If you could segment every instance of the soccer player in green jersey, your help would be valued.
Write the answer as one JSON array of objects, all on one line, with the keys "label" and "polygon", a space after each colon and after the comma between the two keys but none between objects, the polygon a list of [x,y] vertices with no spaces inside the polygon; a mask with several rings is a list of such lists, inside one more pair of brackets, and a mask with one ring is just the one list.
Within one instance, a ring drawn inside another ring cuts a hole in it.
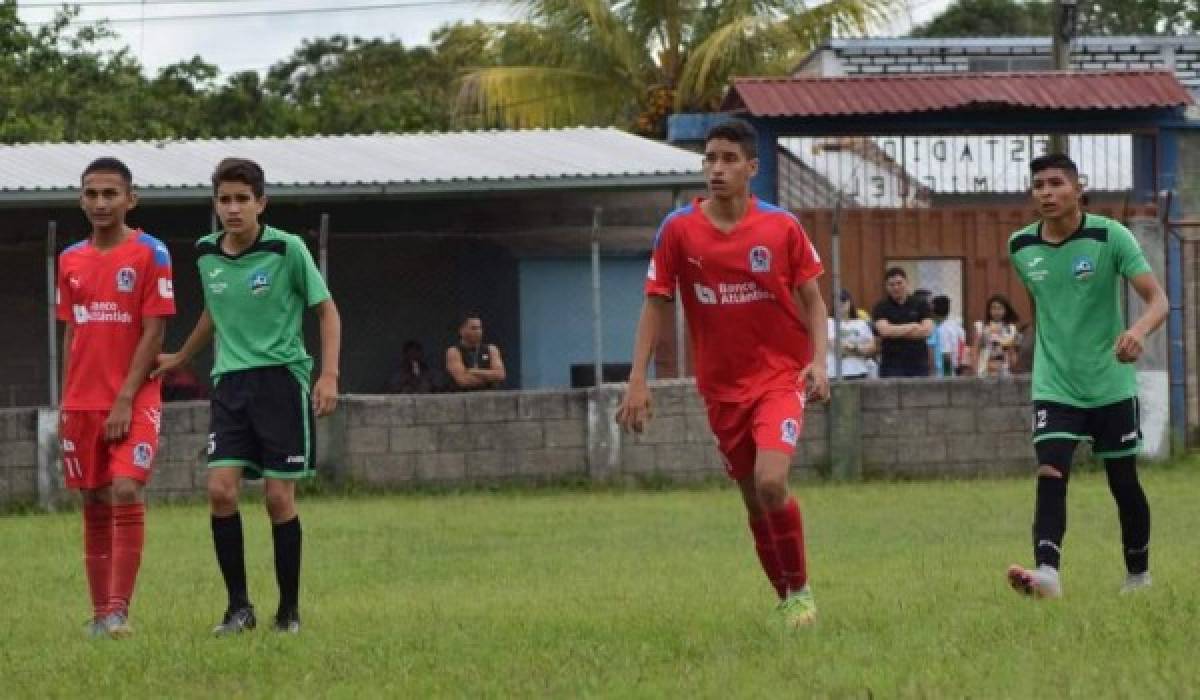
[{"label": "soccer player in green jersey", "polygon": [[[241,478],[264,478],[265,502],[272,526],[276,575],[280,599],[273,627],[279,632],[299,632],[298,596],[301,555],[301,529],[295,503],[295,481],[315,474],[313,408],[318,416],[329,415],[336,406],[341,324],[339,314],[304,242],[298,237],[258,223],[266,204],[264,172],[254,161],[229,157],[218,165],[213,176],[214,204],[224,230],[203,237],[197,244],[199,270],[206,308],[180,351],[160,356],[158,373],[182,366],[216,335],[208,457],[212,533],[217,558],[230,600],[222,622],[213,631],[220,636],[255,628],[256,620],[247,587],[238,499]],[[305,347],[301,326],[304,308],[313,308],[320,322],[322,371],[310,390],[313,361]]]},{"label": "soccer player in green jersey", "polygon": [[[1013,234],[1008,244],[1011,262],[1036,305],[1036,330],[1033,378],[1033,441],[1039,465],[1033,533],[1035,570],[1012,565],[1006,575],[1016,591],[1039,598],[1056,598],[1062,594],[1058,570],[1066,521],[1066,491],[1073,454],[1079,441],[1091,441],[1094,453],[1104,460],[1109,487],[1117,504],[1127,576],[1122,591],[1131,592],[1151,584],[1148,563],[1150,510],[1135,469],[1140,437],[1135,362],[1142,353],[1146,337],[1162,324],[1168,311],[1167,299],[1133,235],[1117,221],[1081,211],[1082,190],[1076,165],[1067,155],[1053,154],[1036,158],[1031,164],[1033,198],[1042,219]],[[1139,318],[1126,330],[1119,296],[1125,279],[1147,305]]]}]

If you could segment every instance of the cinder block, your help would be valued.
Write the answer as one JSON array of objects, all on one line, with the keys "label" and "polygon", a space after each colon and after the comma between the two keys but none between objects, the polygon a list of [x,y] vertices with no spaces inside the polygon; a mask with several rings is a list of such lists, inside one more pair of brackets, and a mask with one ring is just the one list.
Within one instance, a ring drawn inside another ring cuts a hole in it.
[{"label": "cinder block", "polygon": [[[9,501],[34,501],[37,496],[37,475],[36,468],[28,467],[20,467],[7,470],[8,476]],[[0,472],[0,480],[3,480],[3,474]]]},{"label": "cinder block", "polygon": [[561,392],[537,392],[535,393],[523,393],[518,396],[517,411],[517,418],[523,421],[546,420],[562,420],[567,418],[567,395]]},{"label": "cinder block", "polygon": [[684,438],[687,442],[703,444],[715,444],[715,437],[709,424],[707,416],[703,414],[688,414],[684,416],[685,434]]},{"label": "cinder block", "polygon": [[165,460],[192,462],[206,457],[208,443],[206,434],[193,433],[170,435],[165,446],[160,444],[160,453]]},{"label": "cinder block", "polygon": [[471,479],[479,478],[490,479],[501,477],[517,475],[519,472],[518,453],[510,450],[483,450],[466,453],[466,476]]},{"label": "cinder block", "polygon": [[651,422],[645,432],[640,435],[634,437],[634,443],[639,444],[650,445],[680,443],[685,443],[687,436],[685,418],[681,415],[655,417]]},{"label": "cinder block", "polygon": [[0,468],[36,468],[37,462],[37,449],[36,442],[30,441],[0,442]]},{"label": "cinder block", "polygon": [[951,406],[971,408],[978,406],[993,406],[999,404],[999,385],[997,380],[991,379],[962,378],[948,381]]},{"label": "cinder block", "polygon": [[927,412],[927,432],[931,435],[958,435],[975,433],[976,428],[975,411],[958,408],[929,408]]},{"label": "cinder block", "polygon": [[827,437],[828,418],[826,410],[809,410],[805,412],[803,435],[803,440],[824,439]]},{"label": "cinder block", "polygon": [[435,453],[415,454],[416,476],[420,481],[431,482],[453,482],[462,481],[466,476],[466,460],[464,452],[448,452],[440,451]]},{"label": "cinder block", "polygon": [[926,434],[925,412],[915,409],[906,411],[900,410],[879,411],[875,410],[863,410],[862,417],[863,436],[902,437]]},{"label": "cinder block", "polygon": [[582,420],[548,420],[543,424],[545,444],[547,448],[571,448],[584,447],[586,443],[586,426]]},{"label": "cinder block", "polygon": [[1031,394],[1031,382],[1026,378],[1012,378],[1007,380],[1002,380],[999,384],[999,405],[1030,407],[1032,403]]},{"label": "cinder block", "polygon": [[163,406],[161,429],[161,433],[165,435],[203,431],[207,432],[207,424],[196,428],[193,421],[194,412],[191,406],[172,405],[168,403]]},{"label": "cinder block", "polygon": [[575,419],[586,420],[588,416],[589,395],[587,390],[572,390],[565,395],[567,407],[567,419]]},{"label": "cinder block", "polygon": [[165,459],[155,463],[152,477],[149,486],[161,491],[189,491],[196,490],[198,494],[200,490],[196,489],[195,471],[191,462],[184,460],[177,460]]},{"label": "cinder block", "polygon": [[897,462],[902,465],[945,462],[947,458],[947,446],[945,438],[933,436],[900,438],[898,444]]},{"label": "cinder block", "polygon": [[585,449],[552,448],[550,449],[526,450],[520,452],[518,458],[519,473],[523,476],[550,478],[585,475],[587,471],[587,455]]},{"label": "cinder block", "polygon": [[206,401],[191,402],[192,423],[193,429],[197,432],[201,432],[207,434],[212,431],[210,423],[211,413],[210,403]]},{"label": "cinder block", "polygon": [[1023,405],[1014,406],[1010,405],[1002,406],[995,407],[983,407],[978,410],[978,428],[981,433],[996,433],[1019,432],[1023,430],[1031,431],[1031,408]]},{"label": "cinder block", "polygon": [[697,444],[678,444],[676,445],[656,445],[655,466],[655,471],[673,473],[695,471],[706,471],[713,448]]},{"label": "cinder block", "polygon": [[907,408],[941,407],[949,405],[949,396],[948,389],[945,383],[939,380],[930,380],[903,384],[900,388],[900,407]]},{"label": "cinder block", "polygon": [[623,443],[620,449],[620,471],[624,474],[650,474],[656,472],[656,451],[654,445],[639,445]]},{"label": "cinder block", "polygon": [[437,429],[432,426],[401,426],[390,428],[389,448],[392,453],[432,452],[438,450],[438,440]]},{"label": "cinder block", "polygon": [[424,395],[413,397],[414,405],[414,423],[419,424],[427,424],[442,425],[450,423],[463,423],[466,419],[466,408],[464,396],[460,394],[447,394],[443,395]]},{"label": "cinder block", "polygon": [[685,411],[684,396],[689,387],[673,382],[669,384],[652,386],[652,405],[657,416],[667,416],[682,415]]},{"label": "cinder block", "polygon": [[895,380],[880,380],[862,383],[861,392],[861,403],[864,411],[879,409],[899,408],[899,388]]},{"label": "cinder block", "polygon": [[873,467],[891,466],[896,463],[899,446],[899,439],[892,437],[872,437],[863,439],[863,458],[864,472]]},{"label": "cinder block", "polygon": [[438,450],[446,452],[466,451],[475,447],[474,433],[478,430],[463,424],[449,424],[447,425],[436,426]]},{"label": "cinder block", "polygon": [[688,386],[683,396],[684,413],[690,415],[707,415],[707,408],[702,397],[698,393],[695,388],[694,384]]},{"label": "cinder block", "polygon": [[517,420],[517,395],[509,393],[498,394],[488,393],[477,393],[465,395],[466,420],[471,423],[494,423],[512,421]]},{"label": "cinder block", "polygon": [[356,426],[347,428],[347,451],[351,454],[379,454],[386,453],[389,448],[389,429],[385,427],[369,426]]}]

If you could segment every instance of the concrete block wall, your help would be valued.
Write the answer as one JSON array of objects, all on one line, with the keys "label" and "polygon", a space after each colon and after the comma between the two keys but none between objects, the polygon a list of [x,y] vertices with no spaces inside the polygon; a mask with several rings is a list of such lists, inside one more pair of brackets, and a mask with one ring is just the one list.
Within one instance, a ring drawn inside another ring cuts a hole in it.
[{"label": "concrete block wall", "polygon": [[[407,396],[346,395],[334,417],[318,421],[318,460],[322,473],[336,482],[361,484],[383,489],[433,485],[472,485],[509,482],[532,483],[570,480],[684,482],[721,476],[724,467],[707,424],[704,406],[690,380],[667,380],[653,384],[655,418],[643,435],[621,435],[612,422],[624,388],[613,384],[600,389]],[[829,474],[832,453],[861,463],[841,473],[846,477],[889,478],[965,477],[1030,473],[1035,463],[1030,440],[1029,380],[958,379],[873,381],[840,385],[847,402],[835,423],[825,405],[810,405],[793,464],[798,479],[821,478]],[[37,409],[0,409],[0,507],[37,502],[48,506],[71,498],[62,490],[61,469],[54,447],[55,414]],[[207,402],[182,402],[165,406],[159,453],[148,496],[155,501],[204,498],[208,418]]]}]

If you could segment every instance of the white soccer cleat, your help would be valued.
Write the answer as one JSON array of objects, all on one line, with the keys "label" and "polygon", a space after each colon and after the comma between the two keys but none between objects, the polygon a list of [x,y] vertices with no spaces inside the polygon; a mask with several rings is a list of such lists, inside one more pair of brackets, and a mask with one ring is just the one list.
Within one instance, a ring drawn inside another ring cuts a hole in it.
[{"label": "white soccer cleat", "polygon": [[1121,595],[1126,595],[1133,594],[1148,588],[1152,586],[1152,579],[1149,571],[1137,574],[1128,574],[1120,590]]},{"label": "white soccer cleat", "polygon": [[1018,592],[1034,598],[1058,598],[1062,596],[1061,585],[1057,569],[1047,565],[1043,565],[1030,571],[1018,565],[1011,565],[1007,572],[1007,578],[1011,587]]}]

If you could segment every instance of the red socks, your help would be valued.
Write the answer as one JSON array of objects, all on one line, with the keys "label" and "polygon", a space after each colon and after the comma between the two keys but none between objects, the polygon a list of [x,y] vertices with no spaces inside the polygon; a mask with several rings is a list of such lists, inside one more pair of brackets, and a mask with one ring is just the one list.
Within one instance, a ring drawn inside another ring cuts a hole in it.
[{"label": "red socks", "polygon": [[750,519],[749,525],[754,538],[756,552],[764,572],[781,599],[787,595],[783,580],[779,561],[767,517],[760,519]]},{"label": "red socks", "polygon": [[106,503],[86,502],[83,507],[84,529],[84,562],[95,619],[101,619],[108,611],[110,592],[110,580],[112,568],[113,520],[112,507]]},{"label": "red socks", "polygon": [[111,580],[109,595],[109,612],[128,610],[133,593],[140,565],[144,543],[144,525],[145,507],[143,503],[112,505],[112,557]]},{"label": "red socks", "polygon": [[805,547],[801,514],[795,498],[789,498],[783,508],[768,514],[769,527],[772,535],[781,572],[780,573],[785,592],[795,592],[803,588],[807,582]]}]

